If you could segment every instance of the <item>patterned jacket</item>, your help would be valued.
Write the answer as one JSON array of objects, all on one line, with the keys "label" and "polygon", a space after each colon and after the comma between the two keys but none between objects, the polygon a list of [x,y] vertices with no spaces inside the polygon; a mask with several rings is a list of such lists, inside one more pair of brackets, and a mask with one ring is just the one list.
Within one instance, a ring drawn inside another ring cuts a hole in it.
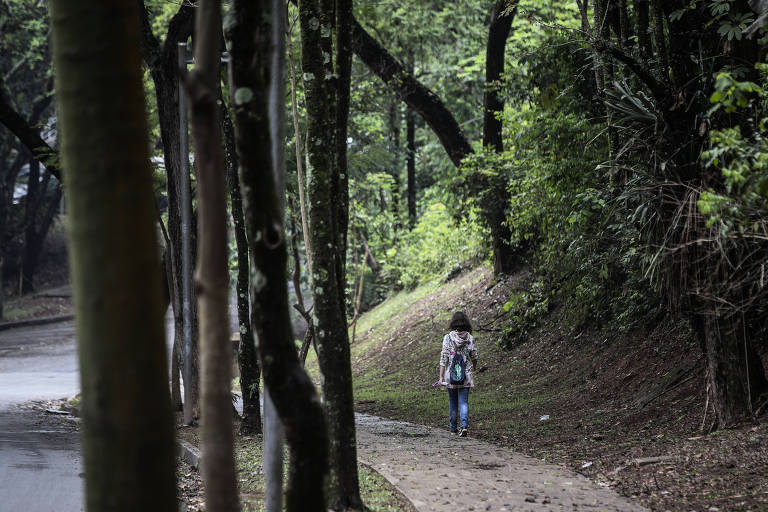
[{"label": "patterned jacket", "polygon": [[472,361],[476,361],[478,358],[473,336],[467,332],[462,332],[452,331],[444,336],[440,358],[440,366],[445,367],[445,381],[449,382],[448,367],[453,356],[457,351],[463,354],[466,362],[466,376],[464,384],[456,385],[448,384],[447,387],[451,389],[469,387],[474,387],[473,373],[471,369],[472,365]]}]

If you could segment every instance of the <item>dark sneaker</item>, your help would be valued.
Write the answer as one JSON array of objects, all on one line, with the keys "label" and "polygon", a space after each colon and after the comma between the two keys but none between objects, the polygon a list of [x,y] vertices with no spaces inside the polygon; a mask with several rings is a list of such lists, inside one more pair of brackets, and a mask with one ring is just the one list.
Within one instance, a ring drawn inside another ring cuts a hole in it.
[{"label": "dark sneaker", "polygon": [[467,428],[462,428],[459,434],[459,437],[466,437],[468,434]]},{"label": "dark sneaker", "polygon": [[453,435],[459,434],[458,433],[458,431],[456,430],[452,430],[449,432]]}]

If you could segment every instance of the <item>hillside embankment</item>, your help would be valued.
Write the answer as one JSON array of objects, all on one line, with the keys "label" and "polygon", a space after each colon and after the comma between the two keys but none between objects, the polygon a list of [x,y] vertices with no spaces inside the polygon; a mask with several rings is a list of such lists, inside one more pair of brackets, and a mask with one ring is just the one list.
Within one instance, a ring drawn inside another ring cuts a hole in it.
[{"label": "hillside embankment", "polygon": [[627,333],[610,328],[577,330],[571,327],[568,302],[556,304],[525,340],[509,350],[498,347],[508,316],[503,307],[513,291],[523,289],[531,275],[526,269],[500,282],[494,281],[490,269],[482,266],[447,282],[431,284],[396,295],[361,317],[352,351],[356,407],[361,412],[447,429],[447,395],[430,385],[437,379],[440,345],[453,311],[465,310],[472,320],[479,353],[476,386],[470,394],[470,436],[549,462],[559,463],[654,510],[768,510],[768,426],[765,421],[726,430],[711,431],[713,416],[705,411],[706,386],[703,359],[684,322],[671,319]]}]

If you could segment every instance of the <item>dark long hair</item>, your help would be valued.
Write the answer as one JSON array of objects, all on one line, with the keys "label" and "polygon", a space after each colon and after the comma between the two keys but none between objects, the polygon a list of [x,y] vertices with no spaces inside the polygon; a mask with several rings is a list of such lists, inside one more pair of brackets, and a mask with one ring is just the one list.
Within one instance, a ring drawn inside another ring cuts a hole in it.
[{"label": "dark long hair", "polygon": [[463,311],[458,311],[453,314],[449,327],[449,330],[461,331],[472,332],[472,327],[468,317]]}]

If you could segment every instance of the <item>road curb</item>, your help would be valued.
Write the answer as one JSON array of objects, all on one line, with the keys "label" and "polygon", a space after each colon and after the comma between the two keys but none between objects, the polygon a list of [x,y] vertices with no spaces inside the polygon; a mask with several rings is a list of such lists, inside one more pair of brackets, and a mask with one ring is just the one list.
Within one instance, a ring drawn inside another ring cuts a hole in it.
[{"label": "road curb", "polygon": [[68,315],[62,315],[51,317],[34,318],[12,322],[4,322],[0,323],[0,331],[21,327],[42,325],[73,320],[75,315],[70,314]]},{"label": "road curb", "polygon": [[177,455],[196,470],[199,470],[201,454],[199,450],[188,442],[180,439],[176,439]]}]

